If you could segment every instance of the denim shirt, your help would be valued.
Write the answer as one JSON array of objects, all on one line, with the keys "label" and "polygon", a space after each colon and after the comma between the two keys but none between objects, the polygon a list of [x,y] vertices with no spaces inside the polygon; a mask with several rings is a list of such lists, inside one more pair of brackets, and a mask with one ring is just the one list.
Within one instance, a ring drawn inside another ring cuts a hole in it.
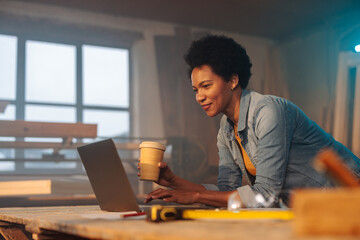
[{"label": "denim shirt", "polygon": [[[256,169],[256,177],[251,176],[246,170],[234,133],[233,123],[225,116],[222,117],[217,139],[217,144],[219,152],[219,173],[217,185],[203,184],[207,190],[230,191],[237,190],[244,204],[248,207],[260,207],[256,199],[256,194],[261,193],[266,200],[272,197],[278,200],[279,196],[287,204],[289,199],[289,191],[296,188],[319,187],[330,187],[334,184],[325,176],[317,172],[312,166],[313,157],[321,150],[325,148],[331,148],[337,152],[356,175],[360,177],[360,160],[348,149],[323,130],[314,122],[309,119],[296,105],[285,99],[268,95],[264,95],[244,89],[241,96],[238,125],[238,133],[241,143]],[[248,185],[241,186],[245,181]]]}]

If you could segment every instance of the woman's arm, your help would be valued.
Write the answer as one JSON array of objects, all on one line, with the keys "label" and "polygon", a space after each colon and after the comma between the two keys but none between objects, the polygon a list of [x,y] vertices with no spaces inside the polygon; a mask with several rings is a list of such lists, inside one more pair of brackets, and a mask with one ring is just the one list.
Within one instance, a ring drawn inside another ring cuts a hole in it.
[{"label": "woman's arm", "polygon": [[226,207],[229,195],[234,191],[221,192],[219,191],[207,191],[203,185],[197,184],[184,179],[177,176],[173,174],[171,170],[166,163],[163,162],[159,164],[160,169],[160,173],[159,180],[156,182],[160,185],[172,188],[175,190],[162,189],[158,189],[153,191],[147,195],[145,199],[145,203],[148,203],[155,199],[161,199],[167,202],[175,202],[181,204],[188,204],[199,203],[219,207]]},{"label": "woman's arm", "polygon": [[228,199],[231,194],[237,191],[218,192],[220,191],[209,191],[205,190],[201,191],[176,190],[175,190],[158,189],[148,194],[145,200],[145,204],[155,199],[161,199],[166,202],[175,202],[181,204],[190,204],[199,203],[213,206],[218,207],[226,207],[227,205]]},{"label": "woman's arm", "polygon": [[[235,162],[228,145],[228,140],[220,128],[217,138],[217,146],[219,150],[219,173],[217,186],[208,184],[203,185],[190,182],[173,174],[170,168],[164,162],[159,164],[160,170],[160,176],[157,182],[159,185],[172,188],[173,190],[158,189],[148,194],[145,201],[147,203],[154,199],[162,199],[165,201],[173,201],[182,204],[200,203],[219,207],[223,207],[227,205],[229,195],[234,192],[234,190],[241,186],[242,176],[241,170]],[[224,115],[221,125],[226,124],[226,118]],[[221,190],[219,191],[209,191],[211,190]]]}]

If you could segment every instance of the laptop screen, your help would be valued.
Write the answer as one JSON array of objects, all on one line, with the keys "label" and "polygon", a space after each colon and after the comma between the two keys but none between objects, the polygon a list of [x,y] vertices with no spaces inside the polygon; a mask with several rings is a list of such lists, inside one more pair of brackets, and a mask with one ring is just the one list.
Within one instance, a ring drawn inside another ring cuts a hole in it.
[{"label": "laptop screen", "polygon": [[84,166],[94,192],[101,209],[107,211],[117,212],[128,211],[140,211],[135,195],[129,181],[116,147],[112,139],[108,139],[94,143],[93,143],[77,148],[81,160]]}]

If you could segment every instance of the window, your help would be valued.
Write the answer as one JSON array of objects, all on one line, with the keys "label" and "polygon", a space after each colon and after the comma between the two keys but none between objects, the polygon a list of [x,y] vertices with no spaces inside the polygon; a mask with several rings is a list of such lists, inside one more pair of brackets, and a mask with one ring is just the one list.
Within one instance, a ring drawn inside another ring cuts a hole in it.
[{"label": "window", "polygon": [[333,131],[333,135],[335,139],[341,142],[346,146],[351,149],[356,156],[360,156],[360,124],[359,126],[360,119],[360,56],[358,53],[348,52],[340,52],[339,57],[336,93]]},{"label": "window", "polygon": [[[98,121],[98,136],[125,137],[129,136],[129,111],[121,111],[121,109],[129,109],[129,65],[128,61],[129,57],[128,50],[105,47],[86,45],[82,46],[83,58],[83,103],[84,107],[83,116],[84,123],[92,123]],[[118,109],[116,112],[111,108]]]},{"label": "window", "polygon": [[[5,112],[0,114],[0,120],[8,120],[23,119],[29,121],[60,122],[76,123],[74,122],[94,123],[98,124],[98,137],[130,137],[130,93],[129,66],[129,49],[111,46],[91,44],[85,42],[73,41],[57,42],[44,39],[29,39],[21,35],[15,36],[0,34],[0,87],[0,99],[9,102]],[[29,149],[24,151],[0,148],[0,159],[10,159],[16,156],[26,158],[42,158],[43,154],[50,154],[52,150]],[[33,168],[40,167],[51,168],[71,168],[72,164],[48,164],[25,161],[24,168]],[[13,171],[16,164],[10,161],[1,161],[0,170]],[[25,141],[62,141],[62,139],[53,139],[25,138]],[[76,153],[64,151],[66,155],[76,158]],[[13,141],[16,139],[2,137],[0,141]]]}]

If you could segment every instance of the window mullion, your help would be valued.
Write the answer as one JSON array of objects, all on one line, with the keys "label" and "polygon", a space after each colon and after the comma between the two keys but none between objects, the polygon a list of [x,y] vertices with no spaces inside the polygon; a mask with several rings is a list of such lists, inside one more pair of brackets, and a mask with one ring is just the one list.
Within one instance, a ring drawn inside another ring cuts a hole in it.
[{"label": "window mullion", "polygon": [[76,111],[77,113],[76,118],[77,122],[83,122],[83,72],[82,45],[77,43],[76,48]]},{"label": "window mullion", "polygon": [[25,39],[21,37],[18,38],[17,57],[17,73],[16,94],[16,119],[19,120],[23,120],[25,119],[25,115],[24,111],[25,107],[25,58],[26,60],[25,51]]},{"label": "window mullion", "polygon": [[[15,103],[16,107],[16,119],[19,120],[24,120],[25,118],[25,68],[26,64],[25,62],[26,56],[26,51],[25,47],[26,41],[23,37],[19,36],[18,38],[17,49],[17,66],[16,95],[16,99]],[[15,172],[23,171],[24,169],[24,162],[20,161],[19,162],[15,162]],[[15,152],[15,158],[17,159],[24,158],[24,150],[22,149],[16,149]],[[16,138],[16,141],[22,141],[25,139],[23,138]]]}]

